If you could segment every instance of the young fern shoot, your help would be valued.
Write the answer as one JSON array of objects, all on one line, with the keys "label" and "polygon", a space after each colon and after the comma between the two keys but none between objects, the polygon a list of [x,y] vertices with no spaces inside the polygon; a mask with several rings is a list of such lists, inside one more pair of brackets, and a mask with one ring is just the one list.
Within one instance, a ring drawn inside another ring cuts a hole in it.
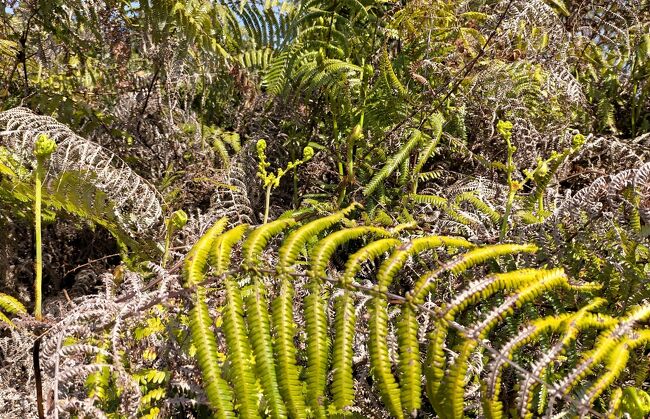
[{"label": "young fern shoot", "polygon": [[56,150],[56,142],[44,134],[40,134],[35,143],[33,152],[36,158],[35,183],[35,201],[34,206],[35,228],[35,248],[36,252],[35,269],[35,281],[34,285],[35,293],[35,303],[34,314],[37,320],[42,319],[42,272],[43,266],[42,243],[41,230],[42,212],[41,203],[42,183],[45,176],[45,165],[48,158]]},{"label": "young fern shoot", "polygon": [[303,149],[303,155],[302,159],[291,162],[284,168],[278,169],[277,173],[267,172],[267,168],[271,165],[266,159],[266,141],[262,139],[259,139],[256,145],[259,162],[257,174],[262,180],[266,189],[265,198],[265,210],[263,223],[267,224],[270,206],[270,197],[272,189],[276,188],[279,186],[281,178],[289,171],[310,160],[314,156],[314,151],[312,147],[308,146]]}]

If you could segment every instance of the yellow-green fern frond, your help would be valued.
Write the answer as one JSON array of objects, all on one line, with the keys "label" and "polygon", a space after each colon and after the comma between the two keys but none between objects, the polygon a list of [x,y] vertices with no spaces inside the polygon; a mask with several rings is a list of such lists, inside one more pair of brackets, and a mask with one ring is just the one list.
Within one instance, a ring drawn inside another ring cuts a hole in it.
[{"label": "yellow-green fern frond", "polygon": [[385,229],[374,227],[367,227],[356,227],[342,230],[332,233],[317,243],[312,251],[310,255],[310,259],[311,275],[315,278],[321,279],[326,277],[326,270],[327,264],[338,247],[349,241],[359,238],[363,236],[372,234],[379,237],[387,237],[392,234]]},{"label": "yellow-green fern frond", "polygon": [[233,393],[227,382],[221,376],[221,368],[218,356],[219,352],[215,336],[211,328],[213,324],[212,318],[210,317],[206,301],[206,293],[204,289],[198,288],[196,293],[194,306],[190,312],[190,329],[193,343],[196,348],[197,353],[196,357],[200,368],[207,398],[216,417],[221,418],[235,418],[232,401]]},{"label": "yellow-green fern frond", "polygon": [[216,222],[213,226],[209,228],[193,246],[185,257],[184,264],[183,274],[185,281],[185,286],[193,286],[203,281],[205,272],[212,247],[216,238],[221,234],[226,226],[227,222],[227,218],[222,218]]},{"label": "yellow-green fern frond", "polygon": [[[227,357],[231,369],[229,373],[234,390],[234,394],[237,405],[239,416],[243,418],[254,418],[259,417],[257,406],[257,395],[258,391],[252,363],[254,358],[244,318],[244,308],[239,286],[233,277],[228,277],[224,280],[226,292],[226,305],[223,312],[223,326],[227,347]],[[230,233],[226,233],[221,238],[225,237]],[[223,250],[227,247],[224,242]]]},{"label": "yellow-green fern frond", "polygon": [[210,260],[216,274],[218,275],[222,274],[228,270],[230,266],[232,248],[236,243],[240,241],[248,229],[248,224],[242,224],[224,233],[215,239],[211,249],[211,256]]},{"label": "yellow-green fern frond", "polygon": [[310,222],[302,226],[294,231],[284,240],[282,245],[279,250],[279,258],[278,271],[290,268],[295,262],[298,257],[299,253],[304,247],[308,240],[324,230],[329,228],[343,219],[359,205],[355,203],[340,211],[330,215]]},{"label": "yellow-green fern frond", "polygon": [[243,245],[243,257],[247,265],[252,266],[256,266],[260,263],[259,258],[261,254],[268,244],[269,240],[274,236],[279,234],[286,229],[296,224],[296,221],[292,218],[281,219],[259,226],[252,231]]},{"label": "yellow-green fern frond", "polygon": [[13,297],[6,294],[0,293],[0,323],[5,323],[11,327],[15,327],[13,323],[8,317],[5,313],[12,314],[16,314],[20,315],[26,313],[26,309],[23,304]]},{"label": "yellow-green fern frond", "polygon": [[382,72],[388,87],[391,88],[400,95],[404,96],[408,95],[408,90],[404,86],[399,80],[392,66],[389,55],[387,50],[386,45],[384,45],[381,52],[380,57],[380,63]]}]

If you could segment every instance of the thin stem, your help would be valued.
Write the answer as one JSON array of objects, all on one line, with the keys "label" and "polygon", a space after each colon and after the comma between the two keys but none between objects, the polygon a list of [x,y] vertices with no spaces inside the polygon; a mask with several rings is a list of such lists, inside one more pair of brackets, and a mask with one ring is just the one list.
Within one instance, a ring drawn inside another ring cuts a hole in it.
[{"label": "thin stem", "polygon": [[37,320],[42,320],[42,269],[43,265],[41,225],[42,217],[42,176],[43,172],[42,167],[43,162],[37,159],[37,166],[35,176],[35,203],[34,207],[35,225],[35,248],[36,252],[35,269],[35,281],[34,285],[35,289],[35,303],[34,314]]},{"label": "thin stem", "polygon": [[513,207],[514,199],[519,187],[512,179],[512,174],[515,169],[513,158],[514,150],[509,137],[506,137],[507,151],[507,160],[506,164],[507,182],[509,189],[508,197],[506,202],[505,211],[501,222],[499,240],[502,241],[506,236],[508,229],[508,221]]},{"label": "thin stem", "polygon": [[265,208],[264,219],[263,224],[266,224],[268,220],[269,211],[270,205],[270,196],[271,194],[272,184],[269,184],[266,189],[265,202]]},{"label": "thin stem", "polygon": [[167,262],[169,257],[170,251],[171,237],[173,233],[173,228],[169,222],[168,224],[167,231],[165,237],[165,244],[164,251],[161,263],[161,268],[165,268]]},{"label": "thin stem", "polygon": [[41,336],[39,336],[34,342],[32,350],[33,361],[34,375],[36,387],[36,398],[38,418],[41,419],[45,419],[45,414],[43,406],[43,399],[42,376],[40,366],[40,352]]}]

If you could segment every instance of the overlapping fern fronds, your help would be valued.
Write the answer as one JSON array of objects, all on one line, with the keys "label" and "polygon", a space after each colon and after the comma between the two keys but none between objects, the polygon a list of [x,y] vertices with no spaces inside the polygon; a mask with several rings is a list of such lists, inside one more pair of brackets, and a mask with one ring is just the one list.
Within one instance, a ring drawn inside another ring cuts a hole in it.
[{"label": "overlapping fern fronds", "polygon": [[[462,418],[473,409],[466,401],[480,398],[485,416],[503,417],[514,403],[523,418],[543,411],[603,414],[608,411],[607,388],[623,385],[617,378],[626,372],[627,361],[650,335],[643,325],[650,312],[648,305],[640,305],[617,317],[598,313],[605,301],[596,298],[603,285],[568,276],[562,268],[534,268],[537,246],[510,244],[479,246],[454,236],[405,236],[399,227],[391,230],[367,225],[349,225],[352,208],[302,224],[285,218],[254,229],[245,236],[248,226],[238,226],[219,235],[226,220],[221,220],[194,247],[184,269],[190,285],[204,282],[211,273],[223,278],[226,298],[222,320],[225,333],[227,366],[216,359],[220,339],[206,319],[192,322],[192,338],[198,351],[208,397],[216,414],[255,416],[267,413],[279,418],[287,411],[292,418],[352,413],[356,404],[354,355],[359,335],[364,333],[374,390],[391,416],[404,417],[427,411],[446,418]],[[493,358],[487,369],[469,366],[478,353]],[[285,231],[277,256],[269,255],[268,243]],[[206,312],[204,291],[197,293],[194,310]],[[577,342],[588,349],[567,358],[564,353]],[[244,368],[237,377],[218,371],[222,368]],[[257,405],[248,398],[250,390],[261,395],[263,402]],[[611,368],[609,373],[594,381],[590,379],[602,368]],[[519,377],[509,374],[514,352]],[[255,352],[255,369],[243,367]],[[564,301],[564,311],[555,311],[557,297]],[[366,264],[375,262],[379,267],[370,275]],[[520,388],[517,398],[502,389]],[[455,283],[453,293],[438,288]],[[480,382],[481,396],[470,382]],[[536,357],[537,351],[546,351],[546,357]],[[263,387],[255,389],[256,376]]]}]

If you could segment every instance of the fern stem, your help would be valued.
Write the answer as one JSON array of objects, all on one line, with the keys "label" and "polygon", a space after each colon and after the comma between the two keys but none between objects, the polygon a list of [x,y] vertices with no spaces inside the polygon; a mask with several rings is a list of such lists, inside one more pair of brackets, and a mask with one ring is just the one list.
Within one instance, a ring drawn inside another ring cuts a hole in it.
[{"label": "fern stem", "polygon": [[270,198],[272,186],[272,184],[269,184],[266,189],[265,200],[265,208],[264,219],[263,224],[266,224],[268,221],[269,212],[270,204]]},{"label": "fern stem", "polygon": [[42,178],[43,172],[42,167],[43,163],[41,159],[37,159],[37,166],[35,176],[35,202],[34,206],[35,226],[35,249],[36,253],[35,266],[35,280],[34,284],[35,292],[35,302],[34,315],[38,321],[42,319],[42,270],[43,266],[42,243]]}]

